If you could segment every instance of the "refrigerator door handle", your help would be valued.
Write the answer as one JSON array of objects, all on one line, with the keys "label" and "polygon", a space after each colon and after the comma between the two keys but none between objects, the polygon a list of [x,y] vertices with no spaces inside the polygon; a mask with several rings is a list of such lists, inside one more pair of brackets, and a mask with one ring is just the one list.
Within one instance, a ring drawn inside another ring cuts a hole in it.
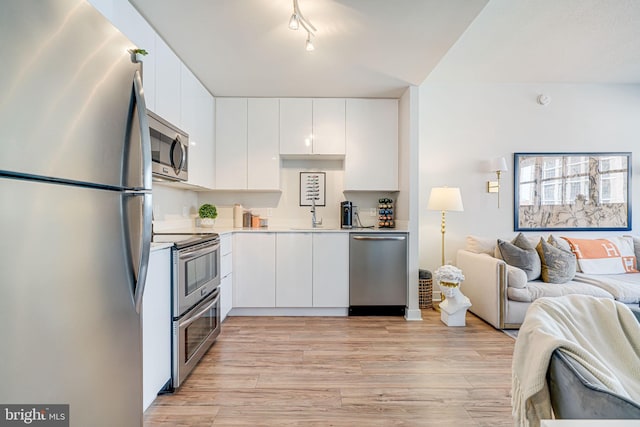
[{"label": "refrigerator door handle", "polygon": [[139,264],[137,267],[135,279],[136,283],[134,294],[134,299],[136,312],[141,314],[142,304],[146,282],[150,253],[152,214],[152,193],[137,193],[136,196],[142,196],[143,198],[142,208],[143,218],[143,222]]},{"label": "refrigerator door handle", "polygon": [[152,168],[151,147],[151,143],[148,120],[146,110],[146,105],[141,77],[139,71],[136,71],[133,77],[135,101],[137,106],[136,110],[137,112],[140,131],[141,141],[142,167],[142,178],[143,188],[146,190],[152,190]]},{"label": "refrigerator door handle", "polygon": [[[142,160],[142,179],[143,189],[124,192],[129,196],[142,197],[142,221],[140,233],[131,233],[128,239],[138,239],[131,247],[137,256],[133,256],[133,263],[137,258],[138,266],[134,265],[134,283],[133,298],[136,312],[141,313],[149,260],[152,229],[152,196],[151,192],[152,186],[151,143],[141,76],[137,69],[133,78],[133,91],[135,98],[137,117],[140,130],[140,149]],[[140,217],[133,217],[128,220],[134,222],[140,222]],[[136,230],[130,226],[134,224],[128,224],[129,230]]]},{"label": "refrigerator door handle", "polygon": [[126,210],[125,222],[126,234],[129,244],[128,243],[132,280],[133,278],[132,297],[136,312],[141,313],[142,304],[150,256],[151,236],[152,206],[152,196],[151,192],[143,192],[132,190],[124,191]]}]

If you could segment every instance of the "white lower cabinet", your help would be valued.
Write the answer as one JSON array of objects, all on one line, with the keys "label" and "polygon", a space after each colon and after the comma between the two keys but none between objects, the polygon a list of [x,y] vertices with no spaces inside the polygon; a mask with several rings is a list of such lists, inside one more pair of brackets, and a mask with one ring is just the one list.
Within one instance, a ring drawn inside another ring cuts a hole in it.
[{"label": "white lower cabinet", "polygon": [[349,307],[349,233],[323,233],[313,233],[313,307]]},{"label": "white lower cabinet", "polygon": [[233,269],[232,246],[232,234],[225,234],[221,236],[220,252],[221,254],[221,261],[220,272],[221,276],[220,291],[220,314],[221,322],[224,321],[233,306],[233,277],[232,273]]},{"label": "white lower cabinet", "polygon": [[312,233],[278,233],[276,243],[276,307],[312,307],[313,303],[312,270]]},{"label": "white lower cabinet", "polygon": [[156,397],[158,393],[171,378],[171,332],[172,328],[171,319],[171,249],[164,249],[151,252],[143,300],[142,315],[143,339],[143,406],[145,411]]},{"label": "white lower cabinet", "polygon": [[233,261],[234,280],[233,295],[233,308],[242,308],[275,307],[276,238],[274,233],[238,233],[234,235],[233,250],[234,254]]},{"label": "white lower cabinet", "polygon": [[260,309],[264,311],[240,310],[243,315],[271,313],[262,309],[275,309],[277,313],[313,314],[315,309],[325,309],[324,313],[337,311],[328,309],[346,309],[349,305],[349,232],[289,232],[267,233],[250,232],[234,234],[233,263],[233,309]]}]

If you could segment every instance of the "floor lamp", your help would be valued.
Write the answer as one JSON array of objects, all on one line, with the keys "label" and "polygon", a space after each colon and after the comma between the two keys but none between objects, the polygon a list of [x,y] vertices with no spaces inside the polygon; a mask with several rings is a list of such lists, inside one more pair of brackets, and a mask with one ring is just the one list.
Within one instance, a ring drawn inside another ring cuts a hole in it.
[{"label": "floor lamp", "polygon": [[427,207],[428,210],[437,210],[441,211],[441,265],[445,265],[445,215],[447,211],[463,211],[463,206],[460,189],[456,187],[433,187],[431,191]]},{"label": "floor lamp", "polygon": [[[431,191],[427,207],[428,210],[437,210],[441,211],[441,266],[445,264],[445,217],[446,211],[463,211],[463,207],[460,189],[456,187],[433,187]],[[440,311],[439,306],[434,305],[435,311]],[[444,301],[445,297],[441,293],[441,301]]]}]

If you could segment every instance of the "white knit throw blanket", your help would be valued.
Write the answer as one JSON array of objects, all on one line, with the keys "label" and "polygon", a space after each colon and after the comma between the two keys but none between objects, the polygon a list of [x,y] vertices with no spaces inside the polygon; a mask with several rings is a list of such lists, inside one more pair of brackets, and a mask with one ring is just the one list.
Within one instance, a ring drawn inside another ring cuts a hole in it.
[{"label": "white knit throw blanket", "polygon": [[529,308],[519,332],[514,349],[512,371],[512,400],[513,414],[516,426],[539,427],[541,419],[550,419],[552,412],[546,378],[546,373],[552,353],[557,347],[577,360],[612,392],[636,402],[640,401],[640,327],[634,315],[628,307],[613,300],[579,295],[569,295],[564,297],[542,298],[534,301]]}]

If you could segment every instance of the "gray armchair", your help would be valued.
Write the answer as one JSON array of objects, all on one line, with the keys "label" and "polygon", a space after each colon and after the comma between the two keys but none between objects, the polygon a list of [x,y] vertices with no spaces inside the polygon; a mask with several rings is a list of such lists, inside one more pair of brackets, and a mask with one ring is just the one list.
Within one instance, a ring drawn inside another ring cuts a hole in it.
[{"label": "gray armchair", "polygon": [[[591,374],[572,357],[556,349],[552,355],[547,373],[547,379],[552,407],[556,419],[640,419],[640,402],[634,402],[607,390],[606,386]],[[640,309],[632,309],[638,320],[640,323]]]}]

